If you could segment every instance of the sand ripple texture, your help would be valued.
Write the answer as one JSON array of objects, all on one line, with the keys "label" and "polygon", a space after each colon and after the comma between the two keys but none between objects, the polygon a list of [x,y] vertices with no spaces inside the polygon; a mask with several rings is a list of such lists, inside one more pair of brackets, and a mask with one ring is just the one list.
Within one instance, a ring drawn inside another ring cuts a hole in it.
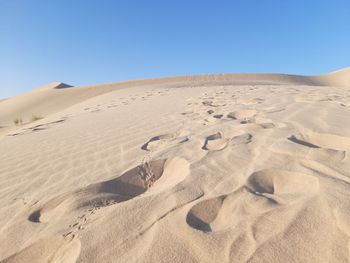
[{"label": "sand ripple texture", "polygon": [[[61,83],[49,85],[21,96],[0,102],[0,124],[0,262],[350,262],[350,89],[342,72],[336,72],[336,82],[328,75],[320,77],[272,76],[253,75],[249,76],[216,75],[135,82],[76,88]],[[23,118],[23,125],[15,126],[11,121],[16,118]],[[43,117],[30,120],[32,114]]]}]

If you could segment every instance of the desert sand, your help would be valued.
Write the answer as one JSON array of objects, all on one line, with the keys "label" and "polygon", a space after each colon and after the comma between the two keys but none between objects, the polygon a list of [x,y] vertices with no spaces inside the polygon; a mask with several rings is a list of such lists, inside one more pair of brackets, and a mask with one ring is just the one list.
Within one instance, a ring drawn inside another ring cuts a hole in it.
[{"label": "desert sand", "polygon": [[61,83],[51,83],[20,96],[0,101],[0,262],[240,262],[350,262],[350,68],[320,76],[301,76],[277,74],[228,74],[165,78],[76,87]]}]

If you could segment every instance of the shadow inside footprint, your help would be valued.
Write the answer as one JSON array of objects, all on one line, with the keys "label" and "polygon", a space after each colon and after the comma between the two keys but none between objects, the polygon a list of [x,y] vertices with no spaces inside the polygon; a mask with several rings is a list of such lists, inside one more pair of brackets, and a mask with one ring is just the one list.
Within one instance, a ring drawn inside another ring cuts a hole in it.
[{"label": "shadow inside footprint", "polygon": [[59,119],[48,123],[46,124],[55,124],[63,122],[67,121],[66,120],[66,118],[61,118],[63,119]]},{"label": "shadow inside footprint", "polygon": [[211,135],[206,138],[204,145],[202,148],[203,150],[212,151],[216,151],[223,150],[227,145],[229,140],[226,138],[224,138],[224,136],[222,132],[218,132],[216,133]]},{"label": "shadow inside footprint", "polygon": [[41,215],[40,210],[38,210],[34,212],[28,217],[28,220],[32,222],[39,223],[40,221],[40,217]]},{"label": "shadow inside footprint", "polygon": [[161,148],[164,148],[174,146],[185,142],[189,140],[190,139],[186,136],[181,137],[177,137],[177,134],[165,134],[163,135],[156,136],[152,138],[148,141],[148,142],[143,145],[142,145],[141,149],[147,151],[152,151],[157,150]]},{"label": "shadow inside footprint", "polygon": [[168,140],[170,140],[174,138],[175,137],[171,134],[163,134],[165,135],[161,135],[153,137],[146,143],[140,148],[143,150],[151,150],[153,144],[154,145],[155,145],[157,141],[158,142]]},{"label": "shadow inside footprint", "polygon": [[223,114],[219,114],[212,116],[217,119],[221,119],[223,116]]},{"label": "shadow inside footprint", "polygon": [[97,188],[103,193],[108,193],[115,194],[122,197],[122,201],[126,198],[132,198],[137,196],[145,192],[149,188],[162,176],[165,160],[155,160],[157,161],[147,162],[128,171],[119,177],[96,185],[92,186],[92,190]]},{"label": "shadow inside footprint", "polygon": [[223,202],[226,196],[220,196],[218,197],[202,201],[197,204],[191,208],[187,215],[186,220],[187,224],[196,229],[205,232],[212,232],[211,226],[210,225],[216,218],[221,208]]},{"label": "shadow inside footprint", "polygon": [[250,119],[246,119],[241,121],[240,120],[240,124],[247,124],[254,123],[254,120]]},{"label": "shadow inside footprint", "polygon": [[291,136],[287,139],[295,143],[305,146],[313,148],[321,148],[318,146],[313,144],[306,141],[301,140],[296,137],[293,135]]}]

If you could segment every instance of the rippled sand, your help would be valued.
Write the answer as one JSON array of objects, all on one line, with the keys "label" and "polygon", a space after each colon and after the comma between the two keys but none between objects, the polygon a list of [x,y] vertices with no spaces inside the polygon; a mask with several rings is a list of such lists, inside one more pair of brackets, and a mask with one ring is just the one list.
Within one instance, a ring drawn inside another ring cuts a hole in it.
[{"label": "rippled sand", "polygon": [[[349,262],[350,258],[350,68],[327,75],[315,77],[281,75],[214,75],[158,79],[81,87],[72,87],[59,83],[53,83],[18,97],[0,101],[0,262]],[[13,120],[22,119],[23,125],[15,126]]]}]

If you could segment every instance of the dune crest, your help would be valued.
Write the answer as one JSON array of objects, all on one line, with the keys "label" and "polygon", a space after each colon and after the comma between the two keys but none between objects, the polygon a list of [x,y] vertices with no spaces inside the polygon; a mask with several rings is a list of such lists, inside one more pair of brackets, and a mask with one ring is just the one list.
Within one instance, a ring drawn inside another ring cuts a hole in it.
[{"label": "dune crest", "polygon": [[57,89],[61,89],[70,88],[74,86],[61,82],[52,82],[50,83],[49,83],[34,90],[37,90],[35,91],[44,90]]}]

